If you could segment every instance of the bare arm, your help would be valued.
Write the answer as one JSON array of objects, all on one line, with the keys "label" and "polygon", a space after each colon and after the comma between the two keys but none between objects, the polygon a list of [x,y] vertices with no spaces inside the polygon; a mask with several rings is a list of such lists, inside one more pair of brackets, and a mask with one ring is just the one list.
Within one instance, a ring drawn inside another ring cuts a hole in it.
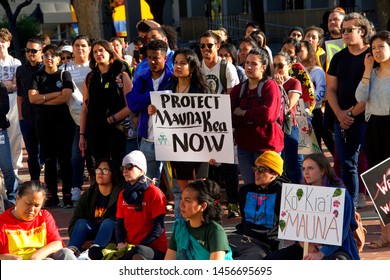
[{"label": "bare arm", "polygon": [[173,249],[168,249],[165,256],[164,260],[176,260],[176,251],[172,250]]},{"label": "bare arm", "polygon": [[65,104],[70,100],[73,90],[68,88],[65,88],[60,92],[61,94],[55,98],[49,100],[45,102],[45,105],[58,105]]},{"label": "bare arm", "polygon": [[19,120],[23,120],[22,107],[22,105],[23,97],[19,96],[17,96],[17,103],[19,116]]},{"label": "bare arm", "polygon": [[51,254],[54,253],[63,248],[62,246],[62,242],[60,241],[54,241],[50,243],[41,248],[31,255],[30,259],[33,260],[40,260],[45,258]]},{"label": "bare arm", "polygon": [[226,253],[225,251],[217,251],[210,254],[210,260],[224,260]]}]

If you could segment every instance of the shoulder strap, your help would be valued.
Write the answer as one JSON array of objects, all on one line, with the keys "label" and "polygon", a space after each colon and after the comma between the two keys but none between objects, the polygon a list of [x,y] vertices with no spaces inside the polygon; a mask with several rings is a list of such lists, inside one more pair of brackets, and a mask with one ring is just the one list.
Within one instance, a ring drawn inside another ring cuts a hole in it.
[{"label": "shoulder strap", "polygon": [[227,61],[223,60],[221,60],[220,69],[220,73],[219,77],[224,91],[225,90],[226,92],[227,88],[227,80],[226,75]]},{"label": "shoulder strap", "polygon": [[60,79],[62,83],[63,80],[63,74],[64,70],[62,68],[60,75]]},{"label": "shoulder strap", "polygon": [[[264,80],[259,81],[257,88],[257,93],[259,101],[260,103],[262,96],[262,89],[264,85],[268,80],[268,79]],[[245,94],[248,89],[248,80],[246,80],[242,85],[240,90],[239,99],[241,99],[244,94]]]}]

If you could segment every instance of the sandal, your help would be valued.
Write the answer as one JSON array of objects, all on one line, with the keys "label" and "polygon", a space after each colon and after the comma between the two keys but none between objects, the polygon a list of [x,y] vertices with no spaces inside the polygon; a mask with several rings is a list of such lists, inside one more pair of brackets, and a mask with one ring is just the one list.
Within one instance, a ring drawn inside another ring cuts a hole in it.
[{"label": "sandal", "polygon": [[390,245],[390,241],[386,240],[382,235],[378,240],[372,242],[367,246],[371,249],[376,249],[385,247],[389,247]]}]

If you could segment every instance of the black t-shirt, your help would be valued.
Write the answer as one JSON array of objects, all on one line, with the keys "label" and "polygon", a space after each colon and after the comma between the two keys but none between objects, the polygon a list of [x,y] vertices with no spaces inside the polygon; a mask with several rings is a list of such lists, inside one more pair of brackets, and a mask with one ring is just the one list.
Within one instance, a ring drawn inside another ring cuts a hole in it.
[{"label": "black t-shirt", "polygon": [[[348,47],[335,54],[332,59],[328,71],[328,75],[337,77],[337,89],[336,93],[339,105],[342,110],[346,110],[353,106],[357,105],[357,101],[355,97],[355,92],[358,85],[363,75],[365,67],[364,64],[364,60],[366,55],[369,51],[369,49],[358,55],[354,55],[350,53]],[[355,121],[364,122],[364,112],[355,117]]]},{"label": "black t-shirt", "polygon": [[[73,89],[73,85],[71,75],[68,71],[59,70],[52,74],[47,73],[44,69],[40,69],[32,78],[30,84],[29,89],[38,90],[40,94],[46,94],[60,91],[65,88]],[[68,107],[66,103],[58,105],[36,105],[37,109],[38,117],[43,118],[49,118],[51,117],[68,119],[70,115]],[[61,80],[61,72],[63,71],[62,76]]]},{"label": "black t-shirt", "polygon": [[108,195],[106,196],[102,195],[99,191],[98,196],[98,198],[96,203],[95,212],[95,221],[100,223],[104,214],[108,207],[111,193]]}]

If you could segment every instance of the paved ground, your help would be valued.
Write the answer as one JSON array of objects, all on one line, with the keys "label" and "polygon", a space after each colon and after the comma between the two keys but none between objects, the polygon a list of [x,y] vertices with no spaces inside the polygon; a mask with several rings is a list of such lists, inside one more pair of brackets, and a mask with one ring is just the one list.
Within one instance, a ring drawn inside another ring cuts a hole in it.
[{"label": "paved ground", "polygon": [[[380,221],[370,200],[369,196],[366,197],[367,205],[365,208],[358,210],[362,217],[363,223],[367,231],[366,240],[366,244],[369,244],[369,242],[377,239],[380,237]],[[67,228],[74,209],[67,209],[57,208],[50,210],[56,220],[60,233],[66,244],[69,240],[67,233]],[[371,249],[366,246],[361,254],[361,259],[366,260],[390,260],[390,247],[378,249]],[[228,219],[225,212],[222,224],[227,232],[233,231],[235,226],[240,220],[240,218]],[[26,160],[27,156],[24,149],[24,159],[23,161],[24,167],[19,170],[19,177],[24,181],[29,179]],[[169,212],[166,218],[166,226],[168,237],[170,234],[172,225],[174,221],[173,212]],[[84,188],[88,188],[88,182],[85,182]]]}]

